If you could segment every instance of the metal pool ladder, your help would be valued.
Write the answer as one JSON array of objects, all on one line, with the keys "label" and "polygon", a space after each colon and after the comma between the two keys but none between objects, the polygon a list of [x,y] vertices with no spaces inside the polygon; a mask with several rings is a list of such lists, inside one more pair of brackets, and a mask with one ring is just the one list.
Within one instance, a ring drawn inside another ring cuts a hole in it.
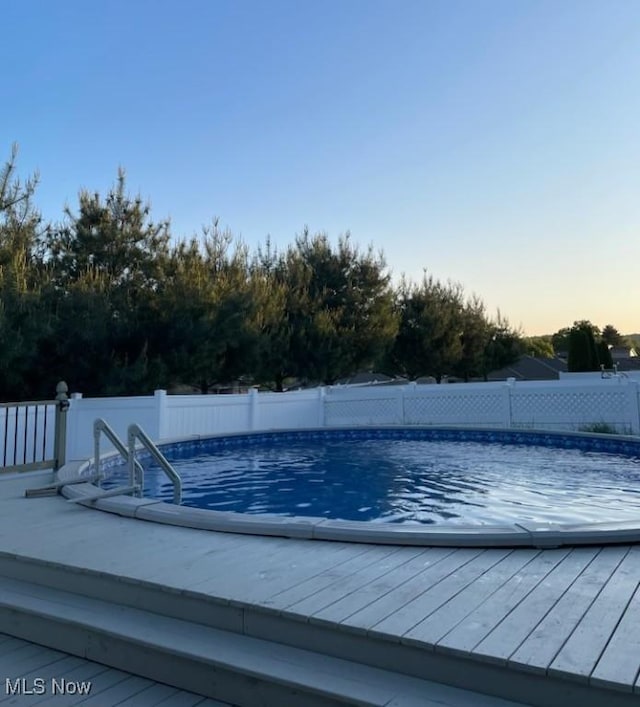
[{"label": "metal pool ladder", "polygon": [[132,493],[139,497],[143,497],[144,485],[144,469],[136,457],[136,439],[144,446],[172,482],[173,486],[173,502],[180,506],[182,494],[182,483],[179,475],[144,431],[136,424],[131,424],[128,428],[128,446],[125,446],[105,420],[99,418],[94,421],[93,429],[94,437],[94,461],[95,469],[98,474],[98,486],[101,475],[98,471],[100,456],[100,438],[103,433],[112,443],[121,456],[126,460],[129,473],[129,485],[102,492],[91,497],[85,497],[77,500],[95,500],[109,496]]}]

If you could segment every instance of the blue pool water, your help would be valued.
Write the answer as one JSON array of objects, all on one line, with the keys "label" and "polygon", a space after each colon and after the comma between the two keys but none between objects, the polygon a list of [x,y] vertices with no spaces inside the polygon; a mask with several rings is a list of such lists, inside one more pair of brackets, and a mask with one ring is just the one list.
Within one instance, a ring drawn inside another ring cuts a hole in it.
[{"label": "blue pool water", "polygon": [[[463,434],[461,438],[437,438],[443,435],[389,435],[297,433],[279,436],[266,434],[175,445],[163,450],[183,479],[183,506],[248,513],[399,523],[501,524],[522,521],[569,523],[636,520],[640,517],[640,458],[635,450],[605,451],[614,444],[573,442],[570,437],[531,437],[528,441],[513,437]],[[152,465],[145,469],[145,495],[171,501],[173,488],[161,470]],[[115,468],[111,483],[121,482],[124,470]]]}]

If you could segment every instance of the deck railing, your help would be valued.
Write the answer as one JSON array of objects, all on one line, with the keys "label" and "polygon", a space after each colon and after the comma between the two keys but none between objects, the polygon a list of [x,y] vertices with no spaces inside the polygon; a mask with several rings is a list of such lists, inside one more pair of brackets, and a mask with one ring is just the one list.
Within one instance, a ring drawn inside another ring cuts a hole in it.
[{"label": "deck railing", "polygon": [[68,389],[66,383],[61,382],[56,386],[56,400],[42,401],[27,401],[11,403],[0,403],[0,472],[19,472],[50,468],[57,470],[66,462],[66,418],[69,405],[67,394]]}]

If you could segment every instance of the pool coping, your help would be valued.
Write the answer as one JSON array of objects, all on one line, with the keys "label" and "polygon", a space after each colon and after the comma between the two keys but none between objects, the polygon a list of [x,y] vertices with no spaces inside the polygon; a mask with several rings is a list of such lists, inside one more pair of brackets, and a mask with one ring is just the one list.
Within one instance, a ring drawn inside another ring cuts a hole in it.
[{"label": "pool coping", "polygon": [[[256,515],[185,507],[150,498],[135,498],[123,495],[91,500],[100,489],[92,483],[78,483],[79,479],[90,472],[92,459],[69,462],[58,471],[58,482],[76,482],[60,488],[64,497],[81,505],[122,516],[171,525],[211,531],[303,539],[390,545],[471,547],[524,547],[547,548],[581,545],[602,545],[640,542],[640,521],[610,521],[598,523],[566,524],[526,522],[500,525],[401,525],[297,516],[286,517],[266,514]],[[493,433],[523,433],[629,442],[640,445],[640,438],[624,435],[555,431],[542,429],[508,430],[501,428],[434,426],[411,426],[411,429],[478,431]],[[160,441],[159,448],[176,443],[274,433],[280,434],[322,431],[317,429],[298,430],[267,430],[217,435],[193,435]],[[375,426],[375,430],[404,429],[397,426]],[[101,456],[103,462],[117,456],[117,451]],[[321,429],[346,431],[344,427]]]}]

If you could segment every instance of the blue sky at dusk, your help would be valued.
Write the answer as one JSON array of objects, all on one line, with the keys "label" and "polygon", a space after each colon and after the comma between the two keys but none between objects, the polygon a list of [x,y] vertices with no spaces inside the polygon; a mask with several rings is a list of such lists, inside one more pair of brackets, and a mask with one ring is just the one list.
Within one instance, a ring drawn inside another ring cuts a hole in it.
[{"label": "blue sky at dusk", "polygon": [[215,216],[252,248],[268,236],[282,249],[308,224],[311,232],[326,231],[333,240],[349,229],[355,242],[383,250],[394,275],[420,279],[424,269],[439,279],[458,281],[529,334],[549,333],[586,317],[601,326],[610,322],[626,333],[640,331],[640,1],[544,0],[341,0],[287,2],[122,0],[95,2],[7,0],[2,3],[0,161],[19,143],[19,176],[41,173],[36,202],[46,218],[60,220],[65,203],[74,209],[80,187],[105,194],[122,165],[131,192],[151,201],[154,219],[171,218],[175,238],[194,236]]}]

